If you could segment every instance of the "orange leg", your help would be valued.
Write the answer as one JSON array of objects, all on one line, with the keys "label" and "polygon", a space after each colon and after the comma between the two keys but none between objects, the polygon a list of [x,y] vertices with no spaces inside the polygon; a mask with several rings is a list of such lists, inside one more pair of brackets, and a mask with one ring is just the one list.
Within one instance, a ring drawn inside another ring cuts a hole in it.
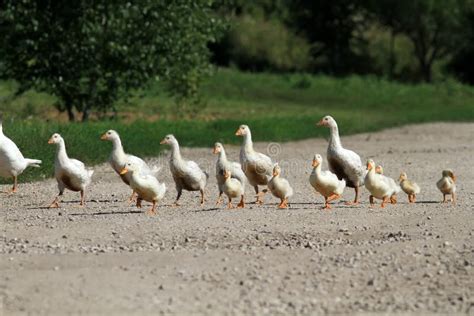
[{"label": "orange leg", "polygon": [[370,207],[374,206],[375,202],[374,204],[374,198],[371,194],[369,197],[370,206],[372,206]]},{"label": "orange leg", "polygon": [[331,209],[331,206],[330,206],[328,197],[324,197],[325,199],[325,206],[323,208],[324,210],[328,210]]},{"label": "orange leg", "polygon": [[278,207],[279,208],[281,209],[286,208],[285,201],[285,199],[281,199],[281,201]]},{"label": "orange leg", "polygon": [[454,191],[452,194],[452,203],[455,204],[456,204],[456,197]]},{"label": "orange leg", "polygon": [[229,200],[228,203],[227,208],[230,209],[234,208],[232,204],[231,198],[229,196],[228,199]]},{"label": "orange leg", "polygon": [[59,204],[60,195],[58,195],[58,197],[57,195],[55,199],[49,206],[49,208],[58,208],[60,207]]},{"label": "orange leg", "polygon": [[391,205],[392,204],[396,204],[397,202],[397,198],[395,194],[393,194],[390,198]]},{"label": "orange leg", "polygon": [[85,204],[85,195],[84,191],[80,191],[81,198],[80,207],[83,207]]},{"label": "orange leg", "polygon": [[222,201],[221,197],[223,193],[221,190],[219,193],[219,195],[215,205],[218,206],[220,205]]},{"label": "orange leg", "polygon": [[14,176],[14,183],[12,188],[9,193],[11,194],[12,193],[16,193],[17,191],[17,178],[18,177]]},{"label": "orange leg", "polygon": [[204,194],[204,190],[200,190],[201,196],[201,200],[200,205],[203,206],[204,204],[205,199]]},{"label": "orange leg", "polygon": [[147,212],[148,215],[156,215],[156,209],[155,211],[156,205],[156,201],[152,201],[152,206]]},{"label": "orange leg", "polygon": [[136,207],[139,208],[143,207],[142,206],[141,201],[142,203],[142,199],[139,197],[137,197],[136,203]]},{"label": "orange leg", "polygon": [[389,199],[389,197],[383,197],[382,204],[381,202],[381,207],[384,208],[386,203],[388,203]]},{"label": "orange leg", "polygon": [[129,205],[131,205],[134,201],[135,203],[136,196],[135,198],[136,193],[135,190],[133,190],[131,195],[128,200]]},{"label": "orange leg", "polygon": [[350,202],[346,202],[346,205],[355,205],[359,204],[358,198],[359,194],[359,188],[356,184],[355,191],[355,196],[354,201]]},{"label": "orange leg", "polygon": [[237,204],[237,208],[243,208],[245,207],[244,196],[245,195],[241,195],[241,199],[238,205]]},{"label": "orange leg", "polygon": [[446,198],[446,194],[443,194],[443,199],[442,203],[446,203],[447,202]]}]

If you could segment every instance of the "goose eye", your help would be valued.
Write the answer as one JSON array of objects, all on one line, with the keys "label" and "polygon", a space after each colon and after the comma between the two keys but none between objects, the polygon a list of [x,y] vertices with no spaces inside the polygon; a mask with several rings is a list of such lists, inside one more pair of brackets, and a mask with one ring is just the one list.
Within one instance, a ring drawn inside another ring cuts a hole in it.
[{"label": "goose eye", "polygon": [[328,121],[328,118],[325,118],[325,121]]},{"label": "goose eye", "polygon": [[109,135],[111,135],[111,132],[106,133]]}]

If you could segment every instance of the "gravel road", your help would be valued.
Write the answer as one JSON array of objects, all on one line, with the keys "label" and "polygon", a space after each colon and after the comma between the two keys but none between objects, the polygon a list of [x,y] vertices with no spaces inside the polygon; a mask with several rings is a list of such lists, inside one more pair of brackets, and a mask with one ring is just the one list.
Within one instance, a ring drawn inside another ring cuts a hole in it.
[{"label": "gravel road", "polygon": [[[323,200],[308,183],[313,153],[325,154],[327,143],[323,138],[279,144],[256,143],[254,147],[263,152],[269,152],[282,166],[284,177],[288,178],[296,192],[287,210],[277,210],[277,199],[267,195],[263,206],[248,204],[245,209],[231,210],[214,207],[217,191],[214,170],[215,157],[209,148],[182,148],[183,156],[195,160],[210,171],[211,177],[207,189],[207,202],[203,208],[199,206],[199,193],[184,191],[181,207],[170,207],[176,194],[165,155],[150,161],[164,165],[159,179],[167,183],[168,191],[156,217],[148,216],[143,211],[125,203],[130,191],[107,164],[96,166],[85,209],[77,207],[80,194],[67,191],[61,209],[47,209],[57,192],[55,180],[21,184],[17,194],[0,196],[2,239],[0,246],[0,314],[147,314],[260,314],[393,313],[418,314],[434,313],[474,315],[474,140],[474,124],[439,123],[403,127],[380,132],[343,137],[343,145],[358,152],[364,161],[369,157],[383,165],[385,174],[396,178],[403,170],[423,188],[415,205],[408,205],[406,195],[400,193],[397,205],[369,208],[367,190],[362,191],[362,203],[357,206],[346,206],[343,201],[353,199],[353,190],[347,190],[330,212],[321,210]],[[442,197],[435,184],[444,168],[452,168],[458,178],[458,205],[440,204]],[[226,146],[229,157],[237,161],[239,147]],[[255,198],[247,196],[248,203]]]}]

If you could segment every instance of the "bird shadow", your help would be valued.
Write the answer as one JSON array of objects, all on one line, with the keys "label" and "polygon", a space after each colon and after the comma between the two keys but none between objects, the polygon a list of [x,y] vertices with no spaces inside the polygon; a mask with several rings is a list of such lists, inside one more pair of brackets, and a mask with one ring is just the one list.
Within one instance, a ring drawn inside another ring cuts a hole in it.
[{"label": "bird shadow", "polygon": [[72,213],[68,215],[73,216],[96,216],[111,215],[115,215],[134,214],[142,214],[146,212],[142,211],[112,211],[110,212],[103,212],[85,213]]},{"label": "bird shadow", "polygon": [[207,208],[194,210],[195,213],[208,212],[222,210],[226,210],[225,208],[221,208],[223,209],[216,207],[210,207],[212,208]]}]

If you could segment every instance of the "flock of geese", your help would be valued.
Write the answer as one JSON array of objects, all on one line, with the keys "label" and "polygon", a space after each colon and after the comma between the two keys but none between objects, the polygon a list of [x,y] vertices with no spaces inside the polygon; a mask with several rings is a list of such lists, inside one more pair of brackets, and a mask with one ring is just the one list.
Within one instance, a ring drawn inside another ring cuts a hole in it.
[{"label": "flock of geese", "polygon": [[[397,200],[396,196],[402,189],[408,196],[408,202],[414,203],[421,187],[409,180],[406,173],[400,173],[399,183],[383,174],[383,169],[370,158],[364,166],[358,154],[342,146],[336,121],[330,116],[325,116],[316,124],[331,129],[327,153],[328,170],[322,170],[323,158],[320,154],[315,154],[312,163],[313,170],[309,178],[310,185],[325,198],[324,210],[331,208],[330,202],[340,198],[346,186],[355,189],[355,199],[347,204],[359,204],[359,188],[364,185],[370,194],[370,205],[374,206],[374,199],[382,200],[381,207],[389,203],[395,204]],[[269,191],[280,200],[279,208],[286,208],[294,192],[288,180],[281,177],[281,167],[266,155],[254,150],[250,128],[246,125],[241,125],[234,134],[243,138],[240,153],[240,163],[229,161],[222,143],[215,143],[213,151],[218,157],[216,164],[216,177],[219,193],[216,205],[222,203],[223,193],[228,197],[228,208],[233,208],[232,199],[239,199],[237,208],[245,207],[245,189],[247,181],[255,190],[257,204],[263,204],[263,195]],[[102,140],[112,142],[113,147],[109,160],[111,167],[132,190],[129,202],[136,201],[137,207],[141,207],[142,200],[153,203],[148,213],[155,214],[157,205],[163,198],[166,192],[166,185],[157,179],[160,168],[151,167],[139,157],[125,153],[118,133],[112,129],[100,136]],[[66,188],[72,191],[80,192],[81,197],[80,206],[85,205],[85,191],[90,182],[94,171],[87,168],[81,161],[68,157],[64,139],[55,132],[47,143],[56,145],[55,168],[54,175],[57,181],[59,193],[49,207],[58,208],[61,198]],[[181,154],[178,141],[173,135],[166,135],[160,143],[171,146],[169,165],[176,187],[177,195],[174,205],[178,205],[183,190],[200,192],[200,205],[205,203],[205,189],[209,176],[196,162],[184,159]],[[14,184],[9,193],[17,192],[17,177],[28,167],[40,167],[41,160],[25,158],[13,141],[3,134],[2,120],[0,116],[0,176],[14,178]],[[447,202],[446,196],[451,194],[451,201],[455,204],[456,178],[452,170],[444,170],[437,186],[443,195],[443,202]],[[258,186],[267,186],[261,192]]]}]

